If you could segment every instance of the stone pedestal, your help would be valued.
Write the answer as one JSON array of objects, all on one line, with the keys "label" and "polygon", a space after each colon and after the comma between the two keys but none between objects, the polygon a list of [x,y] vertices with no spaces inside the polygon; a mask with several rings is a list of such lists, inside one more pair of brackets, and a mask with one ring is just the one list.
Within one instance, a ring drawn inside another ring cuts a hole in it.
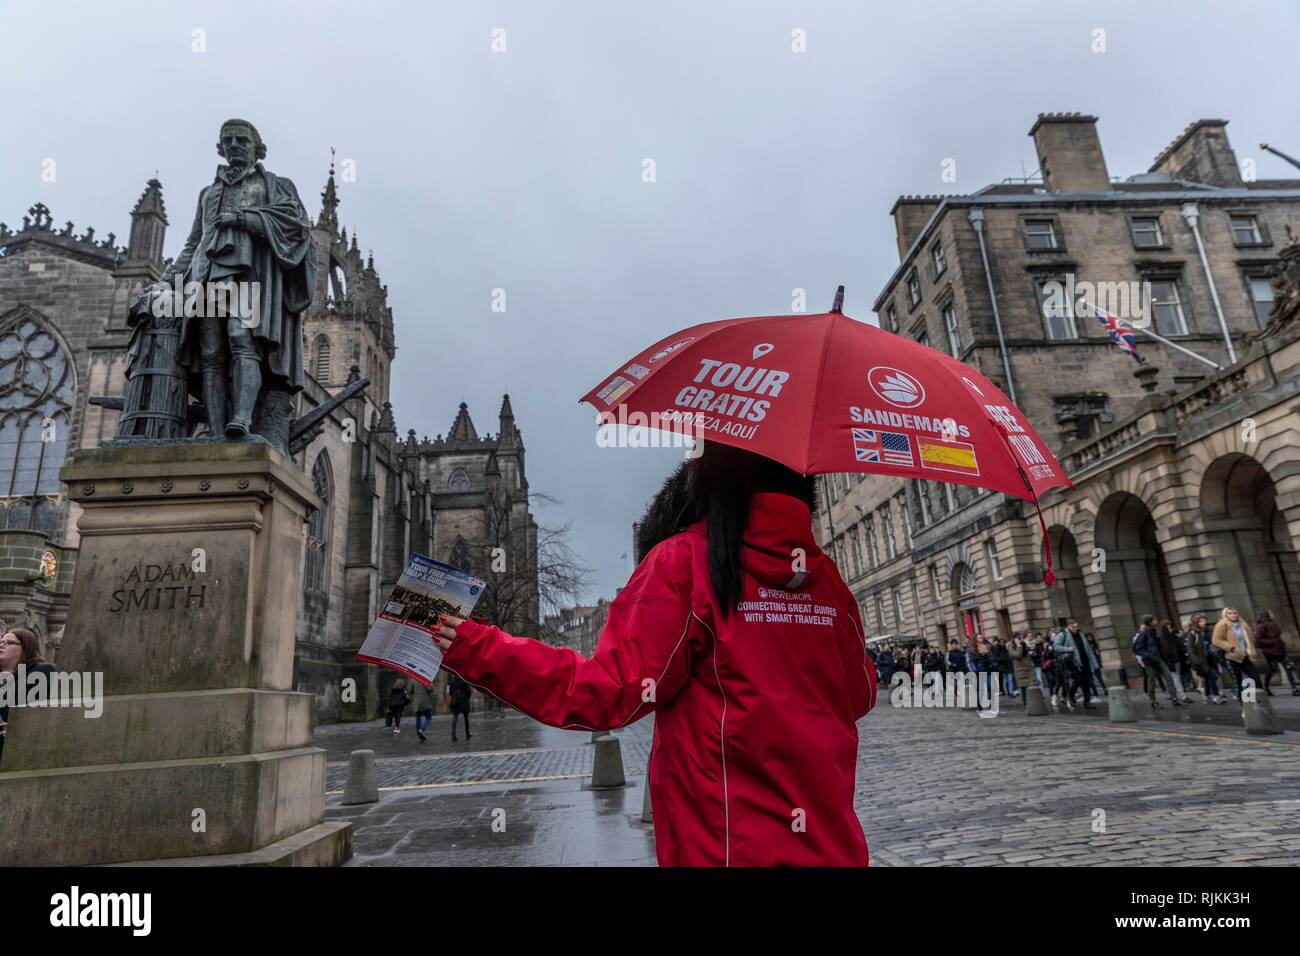
[{"label": "stone pedestal", "polygon": [[1025,712],[1026,716],[1045,716],[1050,715],[1050,711],[1044,699],[1040,688],[1036,684],[1026,688],[1026,701]]},{"label": "stone pedestal", "polygon": [[610,733],[596,739],[591,782],[583,788],[594,790],[621,788],[627,785],[621,755],[621,747],[619,739]]},{"label": "stone pedestal", "polygon": [[1138,722],[1133,703],[1130,698],[1129,689],[1124,687],[1117,687],[1111,686],[1107,693],[1109,708],[1108,717],[1110,722],[1119,723]]},{"label": "stone pedestal", "polygon": [[292,690],[294,635],[302,568],[303,521],[317,503],[309,483],[294,465],[264,443],[251,441],[108,446],[76,451],[60,473],[80,507],[81,548],[58,671],[103,674],[103,715],[88,719],[82,707],[12,708],[0,780],[0,865],[120,863],[332,865],[351,856],[351,825],[324,822],[325,751],[312,746],[313,699]]},{"label": "stone pedestal", "polygon": [[1256,700],[1243,703],[1242,708],[1243,722],[1248,733],[1254,735],[1270,735],[1283,733],[1277,725],[1277,721],[1269,700],[1266,696],[1261,696]]}]

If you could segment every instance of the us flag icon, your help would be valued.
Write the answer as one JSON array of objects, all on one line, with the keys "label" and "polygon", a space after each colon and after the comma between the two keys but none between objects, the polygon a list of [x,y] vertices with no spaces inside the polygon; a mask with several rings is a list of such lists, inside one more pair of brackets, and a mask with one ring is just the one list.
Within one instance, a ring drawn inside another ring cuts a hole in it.
[{"label": "us flag icon", "polygon": [[860,462],[889,464],[906,467],[914,467],[914,461],[911,442],[906,434],[868,429],[853,428],[852,435],[856,460]]}]

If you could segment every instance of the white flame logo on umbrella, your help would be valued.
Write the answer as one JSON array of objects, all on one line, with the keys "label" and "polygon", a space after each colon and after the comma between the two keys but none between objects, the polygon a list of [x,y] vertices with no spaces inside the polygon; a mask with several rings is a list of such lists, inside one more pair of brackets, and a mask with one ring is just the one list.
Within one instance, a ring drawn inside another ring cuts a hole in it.
[{"label": "white flame logo on umbrella", "polygon": [[908,374],[895,368],[883,366],[872,367],[868,374],[868,383],[880,398],[899,408],[913,408],[923,403],[925,399],[925,391],[920,382]]}]

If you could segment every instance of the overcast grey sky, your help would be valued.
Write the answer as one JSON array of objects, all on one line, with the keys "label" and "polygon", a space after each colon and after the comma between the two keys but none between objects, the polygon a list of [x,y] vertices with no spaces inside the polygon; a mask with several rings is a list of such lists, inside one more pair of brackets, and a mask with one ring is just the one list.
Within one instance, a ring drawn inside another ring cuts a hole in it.
[{"label": "overcast grey sky", "polygon": [[[538,512],[544,524],[573,520],[574,545],[595,572],[591,598],[622,585],[632,523],[679,452],[596,448],[592,413],[576,399],[623,359],[676,328],[728,316],[789,312],[793,288],[807,289],[812,312],[828,307],[836,284],[847,284],[846,313],[862,319],[898,260],[889,209],[898,194],[968,192],[1035,167],[1028,129],[1039,111],[1094,112],[1112,176],[1140,172],[1191,119],[1223,116],[1239,158],[1256,157],[1261,179],[1294,171],[1256,148],[1261,139],[1300,155],[1300,111],[1293,81],[1300,6],[1284,2],[1026,2],[877,4],[840,2],[445,2],[21,3],[0,0],[0,61],[5,64],[0,133],[0,219],[16,227],[32,202],[43,201],[56,220],[126,236],[131,205],[157,170],[169,209],[168,256],[180,250],[199,188],[212,180],[218,125],[230,115],[253,120],[268,143],[267,167],[294,180],[315,216],[332,146],[356,164],[356,182],[340,184],[341,218],[373,254],[394,308],[398,354],[392,378],[399,431],[446,432],[462,399],[481,431],[494,431],[502,393],[508,390],[527,445],[530,483],[561,501]],[[490,311],[495,288],[506,289],[507,312]],[[956,159],[957,183],[939,179],[946,158]],[[645,158],[656,161],[656,182],[641,181]],[[806,31],[806,53],[791,50],[796,29]],[[42,162],[53,158],[57,179],[42,182]],[[1105,30],[1105,52],[1093,52],[1096,29]],[[497,29],[504,30],[505,53],[491,50]],[[195,53],[195,30],[202,30],[207,50]]]}]

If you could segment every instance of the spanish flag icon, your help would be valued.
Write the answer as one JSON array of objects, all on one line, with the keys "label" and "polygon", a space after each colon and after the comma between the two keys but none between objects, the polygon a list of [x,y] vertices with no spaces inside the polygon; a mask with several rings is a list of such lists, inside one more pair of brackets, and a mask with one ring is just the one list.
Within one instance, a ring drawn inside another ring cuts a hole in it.
[{"label": "spanish flag icon", "polygon": [[974,446],[970,443],[929,438],[919,438],[918,447],[921,466],[925,468],[974,476],[978,476],[980,472]]}]

